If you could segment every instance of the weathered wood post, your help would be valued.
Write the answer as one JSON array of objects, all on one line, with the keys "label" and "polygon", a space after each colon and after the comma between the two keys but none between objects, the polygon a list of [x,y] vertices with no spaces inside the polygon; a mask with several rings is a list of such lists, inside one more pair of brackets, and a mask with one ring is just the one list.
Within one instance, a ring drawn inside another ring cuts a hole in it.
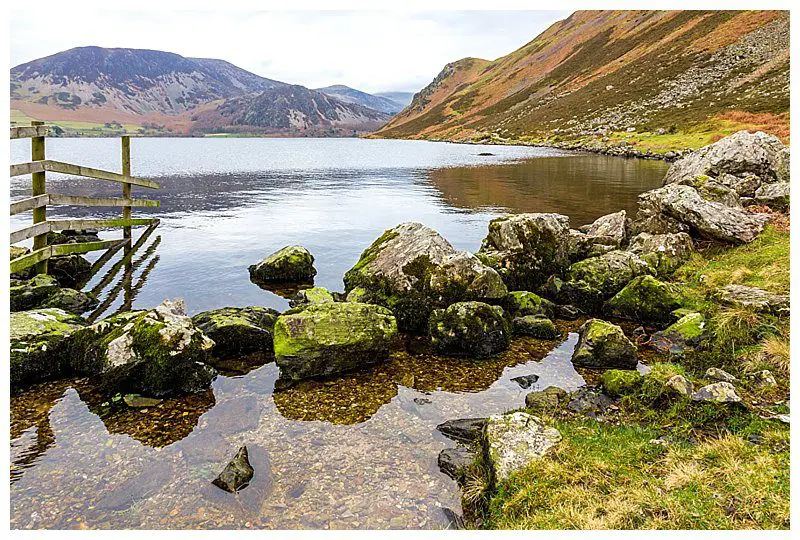
[{"label": "weathered wood post", "polygon": [[[31,157],[32,161],[38,161],[45,160],[45,136],[37,136],[31,138]],[[43,169],[41,172],[36,172],[32,173],[32,197],[46,194],[46,174]],[[46,206],[41,206],[33,209],[33,225],[46,221]],[[47,247],[47,233],[38,235],[34,236],[33,241],[33,251]],[[36,264],[35,269],[35,274],[46,274],[48,271],[48,261],[45,259]],[[37,121],[32,121],[31,126],[42,126],[45,122]]]},{"label": "weathered wood post", "polygon": [[[130,136],[121,136],[122,166],[122,173],[125,178],[129,178],[131,175]],[[126,260],[124,278],[124,294],[126,303],[132,302],[132,263],[130,257],[125,257]],[[132,228],[128,226],[123,227],[124,250],[125,256],[129,255],[132,249]],[[132,184],[127,182],[122,184],[122,193],[123,199],[132,200]],[[132,217],[132,206],[124,206],[122,216],[124,220],[130,220]]]}]

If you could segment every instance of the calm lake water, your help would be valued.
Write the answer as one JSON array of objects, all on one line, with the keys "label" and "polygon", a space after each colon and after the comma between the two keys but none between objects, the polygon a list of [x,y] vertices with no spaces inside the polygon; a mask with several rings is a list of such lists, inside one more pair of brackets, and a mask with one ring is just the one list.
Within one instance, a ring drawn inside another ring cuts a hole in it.
[{"label": "calm lake water", "polygon": [[[218,378],[209,392],[142,410],[101,407],[103,401],[85,381],[61,381],[44,385],[11,398],[11,527],[24,528],[434,528],[447,525],[441,507],[459,509],[459,492],[454,482],[437,470],[436,456],[448,443],[434,428],[447,419],[493,414],[523,405],[525,392],[511,378],[534,373],[540,376],[538,388],[554,384],[570,389],[584,383],[569,361],[577,337],[572,326],[562,323],[563,341],[517,340],[509,352],[482,363],[398,353],[386,364],[330,381],[304,383],[286,392],[274,393],[275,364],[255,357]],[[134,187],[134,197],[160,199],[161,208],[134,210],[134,215],[160,217],[161,225],[140,244],[127,275],[114,270],[120,252],[84,288],[97,292],[102,305],[96,317],[131,308],[151,308],[166,298],[183,297],[191,314],[224,306],[263,305],[285,310],[288,301],[249,282],[248,266],[286,244],[301,244],[316,256],[317,285],[341,291],[343,274],[384,230],[404,221],[420,221],[436,229],[457,248],[477,251],[490,219],[509,212],[558,212],[568,215],[574,228],[622,208],[634,213],[638,194],[659,185],[667,166],[657,161],[632,160],[535,148],[462,145],[423,142],[344,139],[133,139],[132,148],[133,175],[158,180],[161,190]],[[48,158],[120,171],[118,139],[47,139]],[[209,484],[240,445],[247,444],[256,473],[253,483],[236,497]],[[119,196],[118,184],[47,175],[50,191],[77,195]],[[119,210],[62,207],[49,209],[49,217],[119,217]],[[29,178],[12,178],[11,201],[29,196]],[[29,141],[12,141],[11,162],[29,160]],[[12,230],[30,224],[30,213],[11,217]],[[104,238],[119,237],[117,232],[101,232]]]}]

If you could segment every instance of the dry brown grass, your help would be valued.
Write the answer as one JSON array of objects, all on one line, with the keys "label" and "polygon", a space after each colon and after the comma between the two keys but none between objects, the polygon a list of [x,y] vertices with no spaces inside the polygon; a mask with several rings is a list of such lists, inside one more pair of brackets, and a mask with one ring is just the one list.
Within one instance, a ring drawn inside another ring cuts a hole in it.
[{"label": "dry brown grass", "polygon": [[[767,113],[753,113],[735,110],[726,112],[717,116],[717,119],[734,124],[740,129],[745,129],[749,131],[761,131],[775,135],[785,144],[789,144],[790,140],[790,116],[788,112],[779,114]],[[726,135],[720,134],[714,137],[718,140]]]}]

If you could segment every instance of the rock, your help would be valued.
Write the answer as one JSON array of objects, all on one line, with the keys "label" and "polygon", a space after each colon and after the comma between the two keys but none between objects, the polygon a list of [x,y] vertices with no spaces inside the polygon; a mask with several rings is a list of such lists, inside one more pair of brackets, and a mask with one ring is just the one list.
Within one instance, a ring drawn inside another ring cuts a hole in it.
[{"label": "rock", "polygon": [[146,311],[126,312],[103,320],[79,330],[73,336],[70,358],[71,368],[78,374],[97,377],[104,388],[111,393],[137,393],[154,397],[165,397],[199,392],[208,388],[217,373],[206,364],[214,342],[192,323],[192,319],[186,315],[183,300],[177,299],[173,301],[166,300],[154,309]]},{"label": "rock", "polygon": [[569,394],[568,399],[567,408],[571,411],[592,418],[596,418],[605,414],[612,402],[608,396],[585,387],[583,387]]},{"label": "rock", "polygon": [[135,408],[147,408],[156,406],[163,402],[163,399],[153,398],[147,397],[136,394],[128,394],[123,397],[124,402],[128,407]]},{"label": "rock", "polygon": [[666,387],[682,395],[688,396],[693,393],[693,384],[682,375],[674,375],[667,380],[665,384]]},{"label": "rock", "polygon": [[715,367],[710,367],[712,368],[708,368],[705,374],[706,378],[711,380],[720,381],[731,383],[737,382],[737,378],[723,370]]},{"label": "rock", "polygon": [[553,340],[558,339],[561,335],[551,320],[546,317],[531,315],[520,317],[513,318],[513,330],[516,335],[528,336],[544,340]]},{"label": "rock", "polygon": [[676,322],[663,331],[657,332],[653,334],[647,344],[657,351],[663,354],[668,354],[672,356],[682,356],[688,351],[692,350],[707,337],[706,323],[705,319],[701,313],[693,312],[683,316]]},{"label": "rock", "polygon": [[691,399],[695,401],[708,401],[720,403],[736,403],[741,402],[741,398],[736,391],[735,387],[730,382],[717,382],[702,387],[696,392],[691,395]]},{"label": "rock", "polygon": [[583,315],[582,311],[574,306],[570,305],[555,305],[555,313],[557,318],[570,321],[575,320],[579,318]]},{"label": "rock", "polygon": [[425,331],[429,315],[435,309],[445,308],[451,303],[470,300],[495,302],[506,296],[507,290],[498,273],[484,264],[470,253],[457,251],[436,231],[419,223],[403,223],[387,231],[363,252],[357,264],[344,275],[344,282],[348,301],[358,301],[377,304],[390,308],[397,318],[400,329],[406,332],[421,333]]},{"label": "rock", "polygon": [[80,314],[90,310],[98,305],[98,300],[93,294],[68,288],[60,288],[44,302],[42,303],[42,307],[50,307],[59,308],[71,313]]},{"label": "rock", "polygon": [[247,447],[242,446],[234,457],[217,477],[211,482],[216,486],[231,493],[235,493],[247,487],[252,479],[254,474],[254,470],[249,461]]},{"label": "rock", "polygon": [[15,312],[10,314],[10,387],[15,390],[26,385],[60,376],[69,371],[69,344],[72,334],[86,325],[86,320],[56,308],[44,308],[35,310]]},{"label": "rock", "polygon": [[396,319],[389,310],[381,306],[351,302],[315,304],[286,312],[277,319],[274,329],[274,350],[282,379],[295,381],[304,378],[329,375],[364,367],[385,360],[397,338],[398,332]]},{"label": "rock", "polygon": [[737,192],[729,187],[717,182],[707,175],[698,175],[684,185],[690,185],[695,188],[702,198],[708,201],[717,202],[727,206],[736,207],[742,206]]},{"label": "rock", "polygon": [[592,369],[609,369],[613,368],[626,369],[634,369],[637,364],[637,348],[624,334],[621,328],[608,322],[597,319],[590,319],[579,328],[579,338],[572,357],[573,366]]},{"label": "rock", "polygon": [[774,209],[782,211],[788,211],[790,203],[790,186],[789,182],[777,182],[779,183],[763,184],[755,191],[754,198],[757,203],[766,205]]},{"label": "rock", "polygon": [[41,306],[49,297],[57,292],[59,288],[58,282],[54,277],[44,274],[39,274],[27,280],[11,280],[10,295],[10,307],[12,312],[34,309]]},{"label": "rock", "polygon": [[463,530],[467,528],[463,516],[462,516],[451,509],[446,507],[441,507],[442,513],[445,518],[447,525],[444,529],[455,530]]},{"label": "rock", "polygon": [[525,467],[533,461],[542,457],[562,439],[559,431],[552,427],[545,426],[539,418],[524,412],[516,412],[505,415],[492,415],[487,421],[485,436],[488,463],[492,468],[496,481],[501,482],[506,479],[513,473]]},{"label": "rock", "polygon": [[755,385],[763,387],[774,387],[779,386],[774,376],[771,371],[767,370],[762,370],[751,374],[749,377],[750,379]]},{"label": "rock", "polygon": [[687,261],[695,250],[693,241],[687,232],[671,233],[654,235],[647,233],[641,233],[631,240],[628,250],[636,254],[653,268],[658,276],[663,277],[668,276]]},{"label": "rock", "polygon": [[457,445],[456,447],[446,448],[441,451],[438,456],[437,462],[439,470],[457,482],[462,482],[466,471],[470,465],[474,462],[476,454],[475,450],[462,445]]},{"label": "rock", "polygon": [[229,307],[203,312],[192,317],[192,322],[203,332],[214,341],[214,346],[211,351],[212,356],[219,359],[237,358],[255,352],[263,352],[271,355],[273,351],[273,329],[279,313],[272,309],[252,306],[241,308]]},{"label": "rock", "polygon": [[[675,184],[669,184],[661,188],[640,195],[640,213],[637,217],[637,222],[643,222],[654,213],[658,213],[686,226],[693,235],[717,241],[736,244],[751,242],[763,229],[770,216],[750,213],[741,208],[727,206],[721,203],[706,200],[691,186]],[[665,232],[681,232],[679,229]]]},{"label": "rock", "polygon": [[512,382],[516,382],[521,388],[526,389],[530,388],[532,386],[539,380],[539,376],[535,374],[531,374],[529,375],[519,376],[511,379]]},{"label": "rock", "polygon": [[85,258],[80,255],[75,254],[71,255],[52,257],[48,260],[48,273],[55,277],[61,287],[74,288],[80,288],[91,278],[91,263]]},{"label": "rock", "polygon": [[[572,229],[569,229],[568,246],[568,258],[571,264],[572,263],[585,259],[588,255],[589,251],[592,247],[592,243],[584,231]],[[591,226],[592,224],[585,226],[587,231]]]},{"label": "rock", "polygon": [[599,218],[591,225],[586,234],[587,239],[593,244],[600,244],[613,246],[618,248],[626,241],[626,219],[627,215],[624,209],[621,211],[603,216]]},{"label": "rock", "polygon": [[547,317],[553,317],[555,313],[555,305],[550,301],[545,299],[534,293],[526,291],[512,291],[503,299],[502,304],[503,308],[509,313],[514,316],[524,316],[533,315]]},{"label": "rock", "polygon": [[308,250],[300,246],[286,246],[270,255],[258,263],[249,267],[251,280],[258,282],[299,282],[312,281],[317,272],[313,265],[315,259]]},{"label": "rock", "polygon": [[612,397],[619,397],[630,394],[638,390],[642,385],[644,378],[642,374],[635,370],[617,370],[615,369],[606,371],[601,375],[600,380],[605,393]]},{"label": "rock", "polygon": [[740,131],[714,143],[694,151],[673,163],[664,178],[664,184],[679,183],[690,181],[695,175],[708,175],[714,178],[724,174],[740,176],[751,174],[770,182],[789,180],[789,160],[784,146],[777,137],[760,132],[751,134],[746,131]]},{"label": "rock", "polygon": [[562,303],[568,303],[593,311],[599,309],[604,301],[612,297],[620,291],[634,278],[641,275],[654,273],[653,269],[644,261],[634,254],[626,251],[613,251],[604,255],[587,259],[571,265],[566,275],[566,279],[557,294]]},{"label": "rock", "polygon": [[552,411],[565,404],[568,400],[568,393],[562,389],[554,386],[550,386],[543,390],[532,392],[526,395],[525,400],[525,405],[527,408],[539,411]]},{"label": "rock", "polygon": [[507,349],[511,340],[511,328],[503,310],[498,306],[493,306],[480,302],[458,302],[445,309],[432,311],[429,321],[429,335],[432,345],[438,352],[448,355],[481,358],[487,357]]},{"label": "rock", "polygon": [[10,261],[23,256],[30,253],[30,249],[23,247],[19,246],[15,246],[11,245],[10,248]]},{"label": "rock", "polygon": [[436,426],[436,429],[445,436],[455,441],[465,443],[471,443],[479,439],[487,422],[487,418],[470,418],[464,419],[449,420]]},{"label": "rock", "polygon": [[569,218],[560,214],[544,213],[528,213],[496,218],[489,223],[489,231],[477,254],[480,259],[498,272],[508,287],[517,290],[536,290],[551,275],[563,271],[569,264],[570,243]]},{"label": "rock", "polygon": [[789,295],[772,294],[758,288],[735,284],[722,287],[713,294],[717,300],[724,304],[762,312],[772,313],[778,315],[787,314],[789,310],[790,300]]},{"label": "rock", "polygon": [[336,301],[333,296],[327,289],[321,287],[315,287],[301,290],[289,300],[289,304],[292,308],[304,305],[327,303]]},{"label": "rock", "polygon": [[635,278],[613,297],[604,304],[604,312],[610,316],[652,325],[668,324],[672,319],[672,312],[681,306],[681,298],[675,286],[661,281],[649,275],[644,275]]}]

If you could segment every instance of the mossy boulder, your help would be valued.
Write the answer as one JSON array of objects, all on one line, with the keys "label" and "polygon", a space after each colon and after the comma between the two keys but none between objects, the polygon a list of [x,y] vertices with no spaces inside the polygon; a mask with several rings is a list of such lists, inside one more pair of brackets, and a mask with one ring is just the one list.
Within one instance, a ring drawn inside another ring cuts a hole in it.
[{"label": "mossy boulder", "polygon": [[401,330],[412,333],[424,333],[429,315],[434,309],[443,308],[455,302],[472,300],[498,302],[507,294],[506,286],[496,271],[485,265],[472,254],[455,250],[450,243],[434,230],[419,223],[410,222],[401,224],[387,231],[363,252],[357,264],[344,275],[344,283],[348,301],[372,303],[389,308],[395,315]]},{"label": "mossy boulder", "polygon": [[623,370],[613,369],[604,372],[600,378],[601,384],[605,393],[612,397],[618,397],[636,392],[641,386],[645,377],[636,370]]},{"label": "mossy boulder", "polygon": [[545,282],[550,275],[561,272],[569,265],[572,248],[569,229],[569,217],[552,213],[530,213],[501,217],[490,221],[488,234],[484,239],[477,255],[483,262],[496,270],[509,288],[520,290],[535,290]]},{"label": "mossy boulder", "polygon": [[274,351],[281,378],[286,381],[295,381],[310,377],[325,376],[368,366],[386,360],[398,336],[397,321],[390,311],[382,306],[353,302],[315,304],[287,311],[278,317],[274,329]]},{"label": "mossy boulder", "polygon": [[69,362],[70,340],[73,334],[87,324],[84,319],[56,308],[45,308],[10,313],[10,386],[14,390],[33,383],[58,377],[68,372]]},{"label": "mossy boulder", "polygon": [[549,386],[543,390],[531,392],[525,396],[525,404],[526,408],[536,411],[547,412],[552,412],[568,403],[569,394],[561,388],[554,386]]},{"label": "mossy boulder", "polygon": [[517,317],[513,319],[513,330],[516,335],[533,337],[538,339],[549,340],[554,340],[559,338],[561,334],[550,319],[542,316],[532,315],[528,315],[521,317]]},{"label": "mossy boulder", "polygon": [[600,309],[604,301],[612,297],[620,291],[633,279],[641,275],[652,275],[654,272],[650,265],[634,254],[626,251],[614,250],[606,254],[581,261],[570,266],[565,279],[556,293],[560,303],[570,304],[588,311],[596,311]]},{"label": "mossy boulder", "polygon": [[138,393],[146,396],[161,397],[199,392],[209,387],[216,374],[213,368],[206,365],[214,342],[192,323],[192,319],[185,314],[185,307],[181,299],[173,301],[166,300],[153,310],[123,313],[98,322],[75,333],[72,340],[71,367],[76,373],[95,377],[108,393]]},{"label": "mossy boulder", "polygon": [[675,356],[683,356],[687,351],[691,351],[707,338],[708,333],[705,318],[700,312],[692,312],[685,315],[664,330],[653,334],[647,344],[660,353]]},{"label": "mossy boulder", "polygon": [[644,275],[635,278],[619,292],[604,304],[604,312],[610,316],[639,322],[643,324],[666,325],[672,321],[672,312],[681,307],[681,297],[678,290],[674,285],[663,282],[649,275]]},{"label": "mossy boulder", "polygon": [[484,303],[471,301],[454,303],[446,309],[436,310],[431,313],[428,326],[431,342],[435,349],[445,355],[481,358],[487,357],[507,349],[511,340],[511,327],[502,308]]},{"label": "mossy boulder", "polygon": [[67,288],[61,288],[53,276],[42,274],[38,274],[27,280],[11,279],[10,298],[11,311],[18,311],[49,307],[62,309],[70,313],[81,314],[97,305],[97,300],[95,296],[89,293]]},{"label": "mossy boulder", "polygon": [[75,254],[53,257],[48,260],[48,273],[55,277],[61,287],[74,288],[82,288],[87,281],[91,278],[91,263],[83,256]]},{"label": "mossy boulder", "polygon": [[597,319],[590,319],[579,328],[579,338],[572,357],[573,366],[592,369],[635,369],[637,362],[637,347],[625,335],[620,327],[605,321]]},{"label": "mossy boulder", "polygon": [[546,317],[553,317],[555,313],[555,305],[550,301],[541,297],[534,293],[526,291],[512,291],[503,299],[502,304],[503,308],[512,315],[517,316],[540,315]]},{"label": "mossy boulder", "polygon": [[313,287],[306,289],[302,289],[289,300],[290,307],[297,307],[303,305],[307,305],[334,302],[335,300],[333,294],[323,287]]},{"label": "mossy boulder", "polygon": [[192,317],[192,322],[215,343],[211,351],[212,357],[220,359],[234,358],[257,352],[263,352],[272,355],[273,349],[273,329],[279,313],[275,309],[251,306],[242,308],[229,307],[203,312]]},{"label": "mossy boulder", "polygon": [[287,246],[268,256],[260,262],[249,267],[251,280],[262,283],[277,282],[301,282],[312,281],[317,272],[313,265],[314,257],[308,250],[300,246]]},{"label": "mossy boulder", "polygon": [[631,240],[628,250],[636,254],[653,268],[658,276],[663,277],[671,275],[674,271],[686,262],[695,250],[694,243],[689,235],[683,231],[678,233],[658,234],[641,233]]}]

